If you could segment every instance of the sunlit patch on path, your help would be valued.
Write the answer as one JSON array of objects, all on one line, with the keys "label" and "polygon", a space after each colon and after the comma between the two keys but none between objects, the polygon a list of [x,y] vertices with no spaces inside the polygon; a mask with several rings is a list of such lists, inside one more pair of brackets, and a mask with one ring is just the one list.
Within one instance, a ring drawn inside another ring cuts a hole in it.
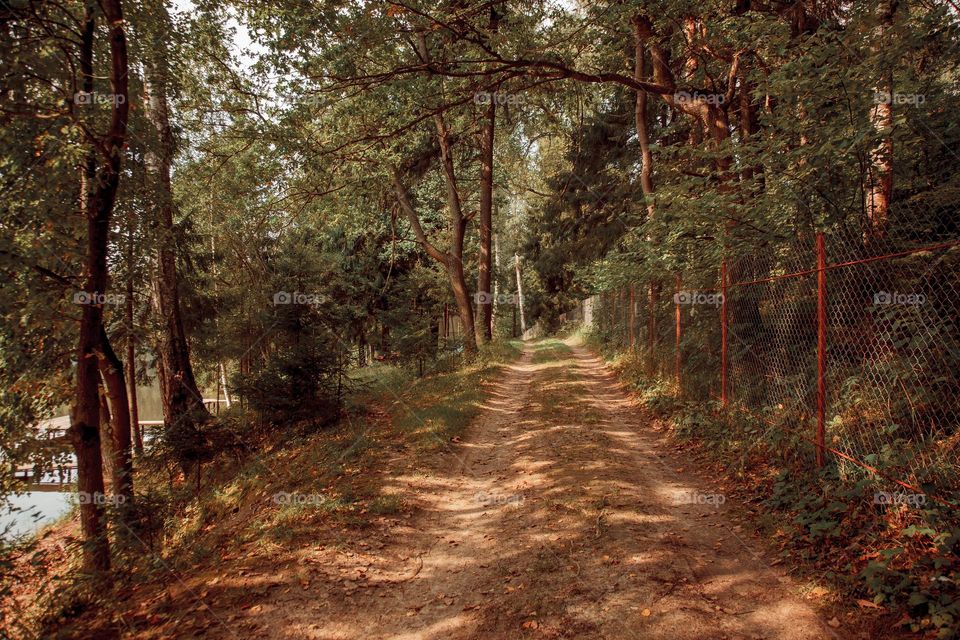
[{"label": "sunlit patch on path", "polygon": [[[385,486],[413,508],[410,517],[369,539],[343,540],[339,547],[304,551],[305,560],[322,566],[323,581],[285,596],[265,597],[253,614],[247,608],[237,619],[261,618],[250,637],[329,638],[394,638],[414,640],[461,638],[779,638],[795,640],[835,637],[786,577],[770,567],[748,531],[728,520],[726,496],[677,470],[682,466],[657,440],[640,410],[598,359],[581,347],[553,341],[528,345],[521,360],[506,368],[486,396],[484,410],[459,443],[418,466],[398,464]],[[225,637],[244,628],[228,622],[211,630],[209,637]]]}]

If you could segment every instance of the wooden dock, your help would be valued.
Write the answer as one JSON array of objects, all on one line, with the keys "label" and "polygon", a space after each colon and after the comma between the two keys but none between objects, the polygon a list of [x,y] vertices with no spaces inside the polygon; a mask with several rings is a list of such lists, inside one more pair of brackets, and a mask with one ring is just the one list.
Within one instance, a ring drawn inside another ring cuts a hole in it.
[{"label": "wooden dock", "polygon": [[[68,433],[70,426],[70,417],[67,415],[43,420],[36,425],[39,438],[45,441],[50,440],[52,445],[62,445],[70,457],[70,461],[59,464],[46,471],[38,483],[35,479],[35,465],[18,465],[14,472],[14,477],[31,483],[32,487],[38,490],[55,490],[59,487],[71,485],[76,482],[77,466],[72,451],[69,447]],[[162,429],[164,420],[138,420],[144,436],[145,441],[149,442],[154,436],[147,437],[148,431],[155,433]],[[207,398],[203,400],[204,405],[211,413],[218,414],[220,405],[227,401]]]}]

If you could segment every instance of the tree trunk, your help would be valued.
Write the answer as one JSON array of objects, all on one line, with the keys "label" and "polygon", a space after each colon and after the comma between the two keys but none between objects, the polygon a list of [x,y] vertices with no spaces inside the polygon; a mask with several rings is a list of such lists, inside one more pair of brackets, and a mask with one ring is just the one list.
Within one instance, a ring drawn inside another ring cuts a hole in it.
[{"label": "tree trunk", "polygon": [[463,264],[463,247],[467,221],[463,217],[455,178],[452,154],[449,144],[449,135],[446,130],[441,116],[437,115],[438,134],[441,139],[441,150],[448,195],[448,206],[453,234],[452,243],[446,262],[446,268],[462,325],[464,348],[468,353],[478,351],[474,323],[474,316]]},{"label": "tree trunk", "polygon": [[[109,31],[111,62],[110,80],[113,97],[111,122],[107,134],[100,140],[90,142],[91,148],[85,163],[82,182],[82,208],[87,219],[87,237],[85,291],[93,296],[102,295],[107,287],[109,226],[119,180],[129,105],[127,51],[120,0],[104,0],[100,4],[105,14]],[[82,534],[84,538],[83,565],[85,571],[98,572],[110,570],[110,555],[102,505],[99,499],[104,490],[100,436],[100,412],[98,392],[98,360],[96,350],[99,344],[103,313],[101,304],[85,304],[80,321],[77,360],[77,389],[71,415],[71,439],[76,450]],[[94,89],[93,61],[94,39],[96,30],[95,5],[89,2],[85,11],[80,53],[81,88],[91,94]],[[105,155],[105,161],[98,170],[97,152]]]},{"label": "tree trunk", "polygon": [[521,267],[521,263],[519,255],[515,253],[515,265],[517,294],[517,303],[519,310],[521,337],[526,331],[526,323],[524,309],[524,304],[522,286]]},{"label": "tree trunk", "polygon": [[498,310],[499,303],[499,289],[498,274],[500,266],[498,240],[497,235],[493,233],[494,265],[494,270],[492,274],[492,280],[493,296],[491,308],[491,317],[490,321],[491,331],[491,340],[493,333],[493,329],[495,326]]},{"label": "tree trunk", "polygon": [[[156,212],[159,231],[157,266],[153,274],[154,284],[154,306],[163,326],[158,355],[162,364],[157,371],[164,379],[161,384],[165,431],[175,440],[195,441],[198,437],[198,427],[211,418],[204,404],[193,373],[186,334],[183,323],[180,305],[174,236],[174,205],[171,184],[171,169],[174,153],[174,140],[170,126],[167,93],[166,53],[155,48],[153,57],[146,62],[144,69],[145,114],[155,129],[160,153],[147,152],[145,160],[148,171],[153,179],[157,197]],[[181,457],[181,467],[187,462]]]},{"label": "tree trunk", "polygon": [[892,103],[882,103],[876,105],[871,116],[871,122],[878,133],[882,133],[883,137],[870,153],[871,165],[868,176],[868,187],[866,191],[866,206],[868,225],[866,239],[868,243],[884,237],[888,223],[889,210],[893,184],[893,143],[891,133],[893,126],[893,114]]},{"label": "tree trunk", "polygon": [[655,353],[658,340],[658,326],[656,314],[660,296],[660,286],[659,282],[650,282],[648,289],[648,325],[647,330],[648,336],[648,343],[647,347],[648,357],[648,366],[647,364],[648,375],[651,376],[655,373]]},{"label": "tree trunk", "polygon": [[112,470],[112,491],[115,496],[123,496],[123,502],[129,504],[133,498],[133,488],[131,448],[131,414],[123,372],[123,364],[118,358],[111,345],[105,330],[101,325],[100,338],[100,355],[99,368],[105,384],[107,397],[110,402]]},{"label": "tree trunk", "polygon": [[[402,183],[398,169],[392,169],[392,179],[396,196],[401,208],[405,212],[418,241],[430,257],[445,266],[456,303],[463,330],[464,348],[469,352],[476,352],[477,347],[474,329],[473,312],[462,263],[462,252],[465,228],[465,223],[460,213],[459,200],[451,177],[453,169],[448,146],[442,143],[441,149],[448,148],[443,154],[445,167],[449,159],[449,165],[446,169],[448,193],[448,207],[451,213],[451,225],[454,232],[449,253],[442,252],[428,240],[420,222],[419,217]],[[437,129],[443,129],[441,122]]]},{"label": "tree trunk", "polygon": [[492,271],[491,267],[492,257],[491,253],[494,149],[496,105],[496,99],[491,99],[487,107],[484,125],[480,135],[480,158],[481,164],[480,179],[479,226],[480,244],[478,274],[478,316],[477,339],[479,343],[492,341],[492,306],[494,302],[490,297]]},{"label": "tree trunk", "polygon": [[[650,147],[647,114],[648,97],[646,91],[637,91],[635,101],[635,122],[639,146],[641,151],[641,171],[640,180],[643,194],[647,202],[648,219],[652,219],[654,215],[654,204],[653,199],[654,189],[652,179],[652,152]],[[645,31],[641,22],[638,18],[634,23],[635,41],[635,59],[634,76],[637,81],[644,81],[646,74],[645,43]]]},{"label": "tree trunk", "polygon": [[[871,165],[868,171],[865,201],[868,228],[865,234],[865,241],[869,243],[881,239],[886,235],[893,184],[893,144],[892,133],[894,125],[893,105],[894,99],[892,73],[886,70],[875,92],[875,104],[870,117],[871,123],[880,139],[871,151],[870,156]],[[890,0],[880,6],[879,25],[876,31],[878,42],[882,42],[885,33],[893,24],[894,17],[898,4],[897,0]]]},{"label": "tree trunk", "polygon": [[118,480],[114,463],[112,441],[111,413],[106,393],[102,381],[98,381],[98,393],[100,424],[101,455],[105,479],[109,479],[110,483],[110,490],[113,491],[117,484]]},{"label": "tree trunk", "polygon": [[132,220],[128,232],[127,262],[128,276],[126,285],[125,316],[127,328],[126,343],[127,358],[126,365],[126,380],[128,387],[128,403],[130,411],[130,426],[132,430],[134,452],[139,457],[143,456],[144,451],[143,438],[139,423],[139,412],[136,391],[136,342],[134,326],[134,300],[133,271],[134,248],[133,237],[133,226]]},{"label": "tree trunk", "polygon": [[[635,118],[638,140],[641,152],[641,185],[647,204],[648,220],[652,221],[655,215],[654,190],[652,179],[652,153],[650,148],[647,115],[647,93],[639,90],[636,95]],[[647,367],[647,375],[652,375],[654,367],[654,354],[657,342],[656,308],[658,303],[660,285],[657,279],[651,273],[651,280],[648,286]],[[641,17],[634,20],[635,46],[635,60],[634,75],[636,80],[641,81],[646,78],[646,60],[645,47],[649,32]],[[689,20],[685,26],[689,38],[693,38],[695,22]],[[649,235],[646,238],[651,247],[656,245],[656,239]],[[696,63],[695,58],[692,64],[688,59],[688,66]]]},{"label": "tree trunk", "polygon": [[222,386],[224,397],[224,401],[227,408],[232,407],[232,401],[227,384],[227,379],[225,366],[223,362],[218,363],[221,386]]},{"label": "tree trunk", "polygon": [[[753,86],[747,79],[742,79],[742,86],[740,92],[739,116],[741,136],[745,144],[759,132],[758,110],[757,105],[752,95]],[[743,181],[751,181],[756,175],[759,183],[755,193],[761,192],[763,185],[763,165],[759,164],[745,167],[743,171]]]},{"label": "tree trunk", "polygon": [[[232,405],[232,399],[231,399],[227,382],[226,367],[223,360],[219,360],[218,365],[219,385],[223,390],[224,402],[228,410]],[[212,234],[210,240],[211,250],[210,258],[214,265],[216,264],[215,236]],[[214,266],[213,273],[213,286],[215,295],[219,296],[218,272]],[[219,319],[215,319],[215,325],[218,338],[220,333]],[[211,222],[214,221],[212,209],[211,211]]]},{"label": "tree trunk", "polygon": [[[447,196],[447,205],[452,236],[450,249],[441,260],[446,267],[462,324],[464,348],[468,353],[476,353],[478,346],[474,324],[474,315],[463,267],[463,247],[467,221],[463,214],[456,176],[449,132],[442,112],[438,112],[434,117]],[[417,41],[418,50],[424,61],[429,63],[430,58],[425,37],[421,32]],[[422,245],[426,237],[421,228],[418,237]],[[416,227],[420,227],[418,217]]]}]

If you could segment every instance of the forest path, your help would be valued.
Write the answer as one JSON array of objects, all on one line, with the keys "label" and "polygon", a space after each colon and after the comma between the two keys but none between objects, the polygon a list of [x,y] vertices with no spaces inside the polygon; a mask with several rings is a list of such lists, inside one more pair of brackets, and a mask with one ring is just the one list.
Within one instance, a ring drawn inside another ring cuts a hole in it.
[{"label": "forest path", "polygon": [[246,593],[244,611],[215,611],[221,623],[205,630],[203,637],[449,639],[453,638],[806,639],[838,637],[798,594],[795,583],[767,564],[757,543],[718,505],[711,488],[700,483],[650,428],[648,419],[598,357],[578,345],[527,344],[521,359],[507,367],[488,395],[484,410],[460,443],[425,466],[394,469],[388,484],[411,508],[409,517],[387,527],[364,530],[335,548],[305,549],[298,562],[309,564],[313,573],[301,574],[301,588]]}]

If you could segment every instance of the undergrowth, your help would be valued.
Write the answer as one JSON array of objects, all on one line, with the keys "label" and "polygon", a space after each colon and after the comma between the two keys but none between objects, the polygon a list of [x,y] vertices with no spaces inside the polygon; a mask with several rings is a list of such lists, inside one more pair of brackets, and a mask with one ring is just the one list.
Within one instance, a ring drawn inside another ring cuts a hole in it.
[{"label": "undergrowth", "polygon": [[[0,638],[53,637],[97,637],[113,634],[122,623],[115,603],[130,599],[137,585],[161,585],[181,575],[248,553],[273,554],[298,542],[315,538],[318,527],[347,529],[367,526],[371,518],[396,516],[406,509],[402,498],[384,488],[375,469],[384,469],[386,457],[396,452],[416,456],[456,440],[480,411],[486,394],[484,385],[502,366],[520,356],[521,343],[514,341],[486,345],[476,356],[421,377],[416,370],[379,363],[353,372],[353,390],[338,421],[325,427],[312,420],[264,430],[259,416],[251,418],[236,410],[221,416],[217,428],[234,436],[241,445],[202,466],[200,489],[160,455],[141,461],[135,478],[137,513],[111,513],[114,553],[114,581],[108,585],[85,576],[77,565],[76,527],[70,522],[44,530],[45,540],[24,541],[6,548],[0,559],[0,581],[4,628]],[[29,575],[35,588],[32,592],[9,581]]]},{"label": "undergrowth", "polygon": [[718,403],[689,402],[679,399],[674,381],[647,377],[640,357],[627,353],[603,353],[623,379],[631,385],[657,422],[681,447],[688,449],[713,471],[724,475],[731,490],[747,508],[762,534],[775,541],[784,560],[830,584],[843,602],[855,601],[867,611],[882,613],[877,623],[943,639],[960,637],[960,520],[957,509],[928,498],[921,504],[884,504],[877,496],[905,490],[869,474],[851,478],[833,457],[823,469],[817,469],[810,443],[777,426],[784,412],[778,407],[760,417],[722,410]]}]

